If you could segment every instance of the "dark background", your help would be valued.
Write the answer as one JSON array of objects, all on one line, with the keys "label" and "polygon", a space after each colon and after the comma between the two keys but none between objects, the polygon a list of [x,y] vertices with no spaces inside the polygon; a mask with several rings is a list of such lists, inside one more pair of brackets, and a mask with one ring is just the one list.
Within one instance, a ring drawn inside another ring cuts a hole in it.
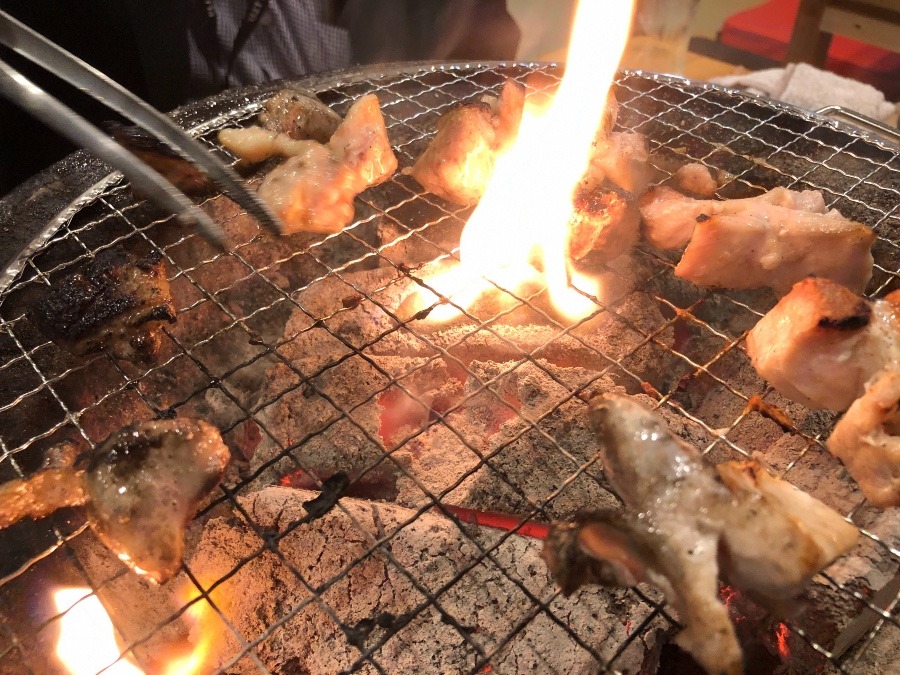
[{"label": "dark background", "polygon": [[[167,111],[202,96],[189,80],[187,32],[189,10],[201,8],[203,0],[0,0],[0,8],[103,72],[160,110]],[[332,9],[334,19],[349,30],[355,63],[434,59],[514,59],[521,32],[507,13],[504,0],[333,0]],[[0,97],[0,198],[30,176],[77,149],[72,144]],[[125,121],[83,94],[0,45],[0,58],[97,126],[108,120]],[[443,38],[452,23],[457,42],[448,46]],[[437,43],[443,43],[443,53],[434,53]],[[392,40],[379,39],[390,32]],[[250,0],[231,0],[245,4]]]},{"label": "dark background", "polygon": [[[180,103],[176,85],[149,87],[138,47],[141,36],[136,35],[124,3],[113,0],[0,0],[0,8],[80,57],[158,108],[168,110]],[[0,198],[28,177],[75,150],[70,143],[4,99],[0,98]],[[96,124],[117,117],[114,113],[0,45],[0,57],[41,87]],[[164,46],[175,58],[185,50],[174,35],[171,44]],[[146,4],[164,10],[168,0],[147,0]],[[166,66],[164,58],[160,68]]]}]

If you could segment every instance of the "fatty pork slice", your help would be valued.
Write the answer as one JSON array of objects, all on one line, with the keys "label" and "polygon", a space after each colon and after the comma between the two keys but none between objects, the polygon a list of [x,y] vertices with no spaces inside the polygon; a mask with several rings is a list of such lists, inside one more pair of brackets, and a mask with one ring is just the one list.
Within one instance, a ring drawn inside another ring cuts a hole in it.
[{"label": "fatty pork slice", "polygon": [[387,179],[396,170],[397,161],[391,147],[376,95],[367,95],[353,104],[344,120],[325,145],[312,141],[295,141],[304,144],[299,153],[290,157],[266,176],[259,189],[259,195],[280,217],[285,227],[285,234],[300,231],[327,233],[338,232],[353,219],[354,211],[353,201],[360,192]]},{"label": "fatty pork slice", "polygon": [[691,238],[696,224],[721,214],[742,214],[757,211],[764,212],[770,206],[823,214],[827,212],[821,192],[813,190],[799,192],[778,187],[755,197],[729,200],[710,200],[694,199],[668,187],[661,186],[652,189],[640,200],[640,211],[644,222],[646,238],[654,247],[661,249],[671,249],[683,247]]},{"label": "fatty pork slice", "polygon": [[844,410],[863,393],[865,383],[887,364],[900,358],[900,319],[897,314],[900,297],[893,294],[882,300],[870,301],[857,295],[845,287],[827,279],[809,278],[799,282],[757,324],[747,336],[747,351],[757,372],[768,381],[783,395],[812,409]]},{"label": "fatty pork slice", "polygon": [[681,260],[675,269],[675,274],[700,286],[742,289],[770,287],[779,295],[787,293],[796,282],[811,275],[827,278],[842,284],[855,292],[862,292],[871,277],[873,265],[872,246],[876,237],[871,227],[844,218],[835,210],[822,214],[767,205],[739,213],[722,213],[696,223],[690,240]]},{"label": "fatty pork slice", "polygon": [[828,449],[844,463],[866,497],[874,506],[881,507],[900,506],[900,363],[894,362],[873,378],[866,386],[864,394],[854,402],[835,427],[827,442]]}]

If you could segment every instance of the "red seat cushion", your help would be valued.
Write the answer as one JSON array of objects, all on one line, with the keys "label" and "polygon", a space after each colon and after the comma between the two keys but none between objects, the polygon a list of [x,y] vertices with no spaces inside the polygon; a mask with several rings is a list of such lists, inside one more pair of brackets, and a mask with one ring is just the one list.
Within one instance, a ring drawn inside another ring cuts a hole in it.
[{"label": "red seat cushion", "polygon": [[[724,22],[719,39],[722,44],[783,62],[785,58],[800,0],[771,0],[761,5],[732,15]],[[835,34],[828,52],[825,67],[832,72],[872,84],[887,92],[895,89],[900,78],[900,54]]]}]

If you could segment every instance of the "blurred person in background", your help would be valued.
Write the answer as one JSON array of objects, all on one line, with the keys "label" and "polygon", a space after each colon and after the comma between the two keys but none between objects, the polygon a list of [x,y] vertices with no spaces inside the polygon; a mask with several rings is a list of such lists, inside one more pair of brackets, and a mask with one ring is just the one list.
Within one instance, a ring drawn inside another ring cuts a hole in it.
[{"label": "blurred person in background", "polygon": [[[0,0],[0,8],[75,54],[162,111],[233,87],[367,64],[417,60],[514,59],[521,35],[503,0]],[[31,175],[76,149],[8,102],[0,99],[0,197]],[[111,112],[1,47],[0,57],[95,124],[116,117]]]}]

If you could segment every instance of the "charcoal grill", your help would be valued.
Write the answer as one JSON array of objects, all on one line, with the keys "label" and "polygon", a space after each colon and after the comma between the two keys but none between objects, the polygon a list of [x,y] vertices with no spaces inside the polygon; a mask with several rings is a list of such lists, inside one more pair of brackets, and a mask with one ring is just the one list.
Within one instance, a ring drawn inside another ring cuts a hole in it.
[{"label": "charcoal grill", "polygon": [[[354,224],[338,235],[269,238],[221,194],[202,204],[224,226],[234,247],[225,254],[132,195],[119,176],[80,152],[25,184],[0,204],[8,266],[0,294],[0,481],[36,471],[47,447],[64,438],[91,447],[124,423],[155,417],[198,415],[217,423],[239,461],[191,528],[192,551],[181,577],[168,588],[147,588],[100,547],[75,511],[0,532],[0,672],[40,672],[59,627],[46,595],[60,584],[87,586],[106,606],[120,635],[122,650],[153,672],[169,644],[202,640],[190,609],[206,606],[207,629],[219,632],[217,665],[230,672],[522,672],[681,672],[667,642],[678,626],[658,593],[643,587],[625,591],[586,590],[566,600],[549,580],[537,559],[539,524],[577,508],[613,503],[583,426],[584,398],[609,386],[650,397],[677,432],[699,445],[713,461],[759,453],[781,476],[835,507],[863,531],[860,545],[810,584],[807,612],[782,623],[744,600],[733,602],[737,622],[751,625],[759,652],[746,644],[748,667],[789,672],[873,672],[897,663],[900,531],[895,513],[872,509],[823,445],[835,416],[804,410],[780,397],[755,376],[741,345],[745,333],[775,302],[768,292],[706,291],[674,279],[672,258],[641,245],[628,263],[604,269],[605,293],[591,318],[563,324],[534,296],[502,291],[512,299],[496,312],[468,312],[454,334],[429,326],[427,316],[398,317],[396,301],[422,283],[428,263],[454,257],[467,211],[430,195],[402,173],[359,196]],[[876,229],[875,271],[866,294],[878,296],[900,287],[900,149],[858,130],[775,102],[679,78],[627,71],[617,78],[618,126],[648,135],[655,167],[664,175],[691,159],[730,174],[718,196],[745,197],[777,186],[822,190],[828,205]],[[162,359],[150,368],[116,361],[105,355],[71,358],[36,332],[25,313],[29,302],[51,279],[118,243],[160,252],[168,266],[180,320],[167,331]],[[560,74],[549,64],[411,64],[341,72],[300,81],[342,114],[362,94],[377,92],[401,168],[412,164],[448,107],[498,90],[504,79],[538,76],[550,87]],[[177,119],[217,152],[216,130],[250,123],[279,83],[232,91],[178,111]],[[397,404],[399,428],[385,432],[372,417]],[[434,394],[448,379],[466,383],[446,401]],[[779,425],[765,414],[773,405],[787,412],[792,423]],[[456,461],[428,451],[444,443]],[[320,493],[319,510],[300,506]],[[595,340],[598,324],[611,336]]]}]

